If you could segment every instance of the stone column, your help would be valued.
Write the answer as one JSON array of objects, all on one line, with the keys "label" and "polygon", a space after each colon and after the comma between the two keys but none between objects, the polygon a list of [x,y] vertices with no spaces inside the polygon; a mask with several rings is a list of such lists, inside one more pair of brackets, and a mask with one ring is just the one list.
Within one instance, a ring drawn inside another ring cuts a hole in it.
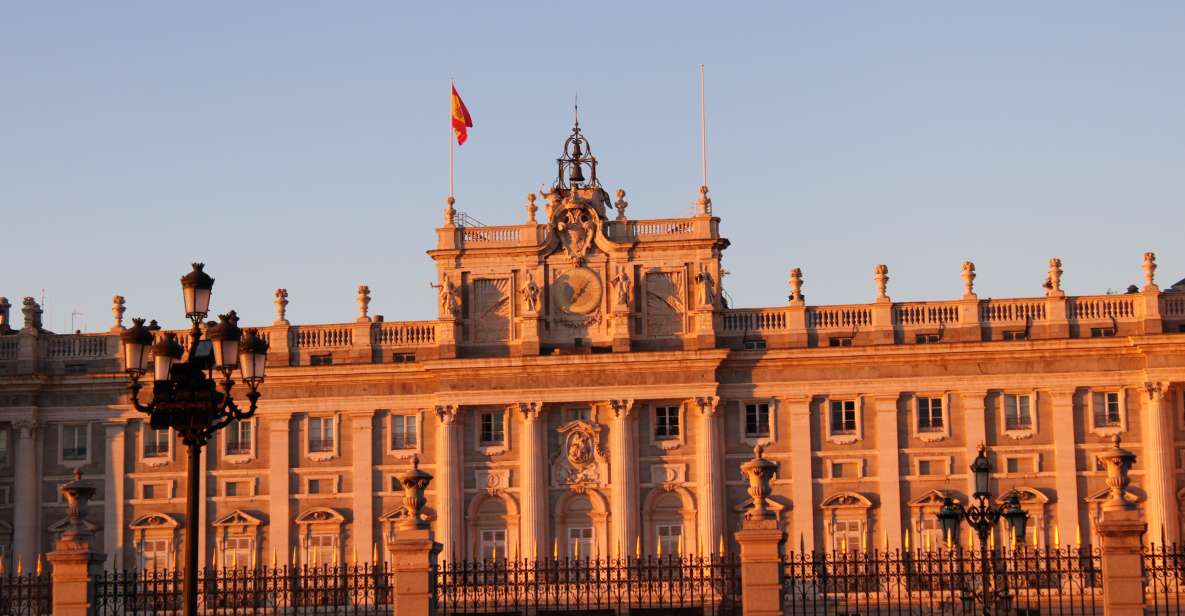
[{"label": "stone column", "polygon": [[463,449],[463,432],[460,422],[460,412],[457,404],[436,405],[435,411],[438,421],[436,447],[436,499],[438,518],[436,527],[441,540],[442,552],[447,560],[452,561],[459,557],[464,557],[465,545],[463,523],[463,479],[462,475]]},{"label": "stone column", "polygon": [[268,489],[268,514],[271,522],[268,526],[269,542],[278,565],[290,564],[292,545],[290,538],[291,513],[290,506],[290,444],[289,417],[285,416],[269,420],[268,425],[268,454],[269,458]]},{"label": "stone column", "polygon": [[[520,523],[520,543],[517,552],[521,557],[531,559],[546,555],[547,538],[549,522],[548,505],[546,419],[541,402],[519,403],[518,408],[523,419],[523,430],[520,455],[521,472],[520,481],[521,514]],[[514,546],[508,546],[512,551]]]},{"label": "stone column", "polygon": [[790,476],[792,481],[793,515],[794,536],[790,539],[795,547],[801,546],[808,553],[815,549],[815,514],[813,480],[813,453],[812,438],[814,433],[811,426],[810,410],[811,396],[801,397],[784,399],[784,403],[790,414],[791,463]]},{"label": "stone column", "polygon": [[369,562],[373,555],[375,514],[374,509],[374,476],[373,459],[374,455],[373,416],[370,412],[349,417],[352,432],[353,442],[352,478],[353,540],[354,551],[358,556],[360,562]]},{"label": "stone column", "polygon": [[1053,411],[1053,425],[1055,485],[1057,493],[1057,525],[1062,543],[1067,544],[1079,535],[1079,494],[1077,478],[1077,465],[1075,435],[1076,421],[1074,409],[1074,389],[1051,392]]},{"label": "stone column", "polygon": [[611,508],[611,520],[614,531],[608,553],[618,557],[630,554],[639,537],[639,464],[637,446],[637,419],[633,400],[614,400],[609,402],[613,417],[610,428]]},{"label": "stone column", "polygon": [[725,528],[725,491],[720,421],[720,405],[718,396],[698,397],[693,401],[698,410],[700,418],[698,434],[696,435],[697,449],[696,467],[699,490],[699,505],[698,518],[700,537],[698,544],[702,554],[711,553],[720,542]]},{"label": "stone column", "polygon": [[[965,463],[956,466],[956,473],[968,466],[978,453],[978,445],[982,443],[986,444],[986,390],[970,390],[959,392],[964,410],[964,429],[965,437],[963,445],[967,455]],[[973,473],[966,473],[966,494],[973,494],[975,490],[975,481]],[[1036,407],[1030,410],[1036,415]]]},{"label": "stone column", "polygon": [[38,480],[39,474],[37,460],[37,438],[42,433],[41,424],[31,419],[23,419],[15,422],[16,437],[14,456],[15,477],[13,495],[14,499],[24,504],[14,507],[13,539],[14,543],[14,562],[19,559],[27,569],[32,566],[40,552],[39,539],[41,535],[38,525],[41,499]]},{"label": "stone column", "polygon": [[1099,455],[1108,465],[1107,485],[1110,493],[1107,502],[1103,504],[1097,527],[1100,536],[1103,583],[1102,593],[1104,612],[1107,616],[1144,616],[1142,536],[1147,529],[1147,524],[1137,507],[1125,498],[1126,490],[1130,482],[1128,473],[1137,456],[1121,448],[1119,437],[1115,435],[1112,449]]},{"label": "stone column", "polygon": [[1163,540],[1165,545],[1171,545],[1178,542],[1180,537],[1179,520],[1174,477],[1177,465],[1174,459],[1174,435],[1173,412],[1168,394],[1169,384],[1162,382],[1150,382],[1145,384],[1148,399],[1145,406],[1144,435],[1144,485],[1147,495],[1147,521],[1150,532],[1149,540],[1160,544]]},{"label": "stone column", "polygon": [[104,506],[104,549],[111,557],[111,565],[116,570],[123,569],[123,551],[125,500],[125,483],[126,463],[125,459],[126,441],[125,431],[127,423],[121,421],[113,421],[105,424],[105,441],[107,446],[105,458]]},{"label": "stone column", "polygon": [[[880,525],[890,549],[899,548],[901,544],[904,530],[902,518],[900,455],[897,406],[899,395],[893,395],[874,398],[876,407],[876,448],[879,454]],[[871,545],[874,536],[870,535],[868,540]]]},{"label": "stone column", "polygon": [[68,506],[68,524],[54,550],[46,556],[52,565],[53,584],[52,613],[56,616],[89,616],[94,597],[94,587],[90,579],[100,573],[106,556],[93,550],[93,533],[86,528],[85,518],[87,502],[94,496],[95,488],[81,480],[81,473],[76,469],[75,480],[62,486],[61,493]]}]

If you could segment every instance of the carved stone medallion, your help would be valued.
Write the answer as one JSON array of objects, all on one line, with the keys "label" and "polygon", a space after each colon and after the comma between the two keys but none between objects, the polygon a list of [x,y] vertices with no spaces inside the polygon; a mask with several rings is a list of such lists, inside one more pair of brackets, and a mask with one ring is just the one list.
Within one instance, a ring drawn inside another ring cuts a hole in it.
[{"label": "carved stone medallion", "polygon": [[602,426],[582,420],[569,422],[558,429],[562,438],[563,445],[554,460],[552,476],[557,485],[575,488],[584,488],[600,485],[606,476],[607,463],[604,452],[599,444]]}]

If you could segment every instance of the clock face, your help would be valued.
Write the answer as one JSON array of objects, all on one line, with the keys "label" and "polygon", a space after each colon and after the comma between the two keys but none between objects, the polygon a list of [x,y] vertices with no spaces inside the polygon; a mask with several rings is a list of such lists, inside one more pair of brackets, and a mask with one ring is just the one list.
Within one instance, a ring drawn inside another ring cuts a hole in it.
[{"label": "clock face", "polygon": [[600,279],[592,270],[585,268],[577,268],[565,272],[556,278],[551,287],[551,298],[554,304],[561,310],[568,313],[583,315],[594,311],[601,302],[602,294],[602,285]]}]

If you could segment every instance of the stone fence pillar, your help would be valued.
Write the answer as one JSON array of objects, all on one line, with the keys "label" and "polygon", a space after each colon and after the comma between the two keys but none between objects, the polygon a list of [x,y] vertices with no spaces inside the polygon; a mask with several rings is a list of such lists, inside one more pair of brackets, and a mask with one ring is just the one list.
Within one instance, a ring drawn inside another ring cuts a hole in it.
[{"label": "stone fence pillar", "polygon": [[47,555],[52,567],[53,586],[52,613],[56,616],[88,616],[94,599],[92,579],[101,572],[106,556],[93,550],[93,533],[87,529],[85,522],[86,504],[95,493],[95,488],[81,480],[81,472],[75,469],[75,480],[61,486],[61,492],[68,505],[68,524],[54,550]]},{"label": "stone fence pillar", "polygon": [[423,510],[426,503],[424,492],[433,477],[419,469],[419,461],[417,457],[413,462],[413,469],[399,478],[404,490],[404,505],[398,516],[394,536],[389,543],[393,577],[394,606],[399,616],[430,616],[433,612],[435,582],[433,578],[441,545],[435,542],[429,521]]},{"label": "stone fence pillar", "polygon": [[753,508],[745,514],[741,530],[734,535],[740,548],[742,609],[745,616],[778,616],[782,615],[781,594],[781,548],[785,540],[785,534],[779,527],[779,523],[774,512],[768,508],[767,499],[771,492],[771,479],[778,465],[763,457],[762,447],[755,448],[755,458],[741,466],[741,470],[750,483],[749,494],[753,499]]},{"label": "stone fence pillar", "polygon": [[1120,447],[1120,437],[1115,435],[1113,447],[1099,456],[1107,465],[1107,484],[1110,496],[1103,506],[1097,526],[1100,536],[1103,582],[1102,595],[1105,616],[1144,616],[1142,537],[1147,528],[1147,523],[1139,509],[1125,498],[1130,479],[1128,473],[1136,458],[1133,453]]}]

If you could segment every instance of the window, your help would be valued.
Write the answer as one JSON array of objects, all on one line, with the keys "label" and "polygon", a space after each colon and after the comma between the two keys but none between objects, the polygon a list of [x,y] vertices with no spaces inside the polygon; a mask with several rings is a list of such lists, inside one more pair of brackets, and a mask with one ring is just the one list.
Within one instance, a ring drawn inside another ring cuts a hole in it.
[{"label": "window", "polygon": [[225,496],[230,497],[241,497],[250,496],[250,485],[248,481],[244,480],[238,480],[234,481],[227,481],[224,488]]},{"label": "window", "polygon": [[859,463],[852,461],[846,461],[844,462],[832,462],[831,467],[831,477],[834,479],[859,479]]},{"label": "window", "polygon": [[62,425],[62,459],[65,461],[77,461],[86,460],[87,456],[87,425]]},{"label": "window", "polygon": [[328,564],[334,562],[338,540],[337,536],[333,534],[321,533],[309,535],[307,542],[307,547],[308,557],[312,563],[323,564]]},{"label": "window", "polygon": [[1121,426],[1121,419],[1119,392],[1093,392],[1092,396],[1093,406],[1094,427],[1117,427]]},{"label": "window", "polygon": [[415,363],[416,359],[416,353],[393,353],[392,358],[392,362],[398,364],[411,363]]},{"label": "window", "polygon": [[413,415],[393,415],[391,418],[391,449],[395,450],[414,449],[417,447],[417,418]]},{"label": "window", "polygon": [[224,564],[239,568],[246,568],[253,565],[254,542],[251,537],[227,537],[224,542],[223,548],[222,561]]},{"label": "window", "polygon": [[332,477],[320,477],[316,478],[308,478],[306,484],[306,493],[311,495],[320,494],[331,494],[336,492],[336,478]]},{"label": "window", "polygon": [[927,334],[917,334],[915,337],[915,342],[918,344],[929,344],[936,343],[940,342],[941,338],[940,334],[931,333]]},{"label": "window", "polygon": [[1004,394],[1003,398],[1005,430],[1031,430],[1033,425],[1031,406],[1031,396],[1027,394]]},{"label": "window", "polygon": [[1006,458],[1005,462],[1006,472],[1010,474],[1017,473],[1019,472],[1019,459],[1015,458]]},{"label": "window", "polygon": [[654,435],[656,440],[662,440],[678,438],[680,434],[679,417],[679,406],[663,406],[655,408],[655,416]]},{"label": "window", "polygon": [[917,428],[918,432],[942,432],[944,429],[944,419],[942,405],[942,399],[939,397],[919,397],[917,400]]},{"label": "window", "polygon": [[335,448],[335,419],[332,417],[309,417],[309,452],[332,452]]},{"label": "window", "polygon": [[592,419],[592,412],[590,408],[586,407],[581,407],[577,408],[570,408],[564,409],[564,422],[581,421],[590,422]]},{"label": "window", "polygon": [[862,523],[858,520],[835,520],[832,524],[832,531],[833,551],[840,552],[855,552],[861,550],[862,546]]},{"label": "window", "polygon": [[857,420],[855,400],[832,400],[830,403],[830,433],[833,435],[845,435],[856,434],[857,428]]},{"label": "window", "polygon": [[750,438],[755,437],[768,437],[770,434],[770,412],[768,403],[754,403],[745,405],[745,436]]},{"label": "window", "polygon": [[480,558],[485,559],[506,558],[506,529],[482,529],[480,533]]},{"label": "window", "polygon": [[576,527],[568,529],[568,542],[571,555],[576,558],[591,558],[593,555],[593,528],[589,527]]},{"label": "window", "polygon": [[484,445],[495,444],[501,444],[504,440],[504,412],[500,410],[490,411],[482,412],[480,416],[480,443]]},{"label": "window", "polygon": [[1018,341],[1027,340],[1028,338],[1027,332],[1023,330],[1016,331],[1003,331],[1003,341]]},{"label": "window", "polygon": [[1006,473],[1011,474],[1033,473],[1036,472],[1036,459],[1030,455],[1028,456],[1020,456],[1006,457],[1004,462]]},{"label": "window", "polygon": [[226,435],[226,455],[247,454],[252,451],[252,434],[253,426],[251,420],[241,420],[233,422],[227,426],[225,433]]},{"label": "window", "polygon": [[852,337],[830,337],[829,340],[829,347],[851,347],[853,342]]},{"label": "window", "polygon": [[1115,328],[1091,328],[1091,338],[1109,337],[1113,337],[1117,334]]},{"label": "window", "polygon": [[918,547],[926,550],[937,549],[946,544],[946,538],[943,537],[941,525],[935,514],[928,514],[921,517],[917,523],[917,528],[919,544]]},{"label": "window", "polygon": [[156,429],[149,427],[144,431],[144,449],[143,456],[146,458],[156,458],[168,456],[169,451],[170,439],[169,429]]},{"label": "window", "polygon": [[310,355],[310,366],[332,365],[332,353],[325,353],[327,354]]},{"label": "window", "polygon": [[656,529],[656,544],[662,555],[677,555],[682,553],[682,525],[678,524],[659,524]]},{"label": "window", "polygon": [[141,551],[142,567],[146,570],[162,570],[170,568],[171,542],[167,539],[162,538],[152,539],[144,538],[141,543]]},{"label": "window", "polygon": [[169,498],[168,484],[156,482],[158,483],[145,483],[141,485],[141,497],[145,500],[161,500]]},{"label": "window", "polygon": [[748,340],[744,341],[744,346],[745,350],[763,350],[767,348],[767,344],[765,340],[759,339],[757,340]]},{"label": "window", "polygon": [[929,460],[920,460],[918,463],[918,475],[927,476],[937,474],[933,462]]},{"label": "window", "polygon": [[0,429],[0,466],[8,463],[9,456],[8,455],[10,447],[10,432],[6,429]]}]

